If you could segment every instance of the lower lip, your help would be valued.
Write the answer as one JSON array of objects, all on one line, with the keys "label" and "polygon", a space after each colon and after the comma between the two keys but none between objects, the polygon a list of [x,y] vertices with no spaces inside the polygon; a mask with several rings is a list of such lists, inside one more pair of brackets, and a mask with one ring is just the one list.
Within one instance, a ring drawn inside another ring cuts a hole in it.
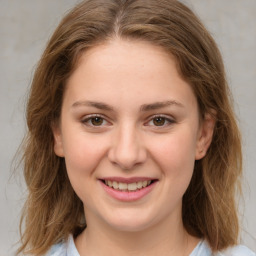
[{"label": "lower lip", "polygon": [[141,199],[151,192],[155,186],[157,182],[155,182],[144,188],[134,191],[126,191],[116,190],[108,186],[104,183],[100,181],[100,182],[102,185],[104,190],[112,197],[118,200],[126,202],[135,201]]}]

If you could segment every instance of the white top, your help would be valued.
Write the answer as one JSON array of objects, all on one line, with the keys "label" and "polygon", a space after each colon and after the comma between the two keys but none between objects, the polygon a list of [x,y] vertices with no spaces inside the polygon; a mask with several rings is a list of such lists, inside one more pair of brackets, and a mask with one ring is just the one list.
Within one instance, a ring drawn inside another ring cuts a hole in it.
[{"label": "white top", "polygon": [[[72,235],[70,235],[67,241],[68,242],[57,243],[59,244],[54,245],[46,255],[47,256],[80,256],[75,246],[74,240]],[[256,254],[249,249],[245,246],[241,245],[239,245],[226,249],[228,250],[221,251],[216,253],[215,256],[256,256]],[[212,252],[210,248],[205,240],[201,240],[197,245],[189,256],[212,256]]]}]

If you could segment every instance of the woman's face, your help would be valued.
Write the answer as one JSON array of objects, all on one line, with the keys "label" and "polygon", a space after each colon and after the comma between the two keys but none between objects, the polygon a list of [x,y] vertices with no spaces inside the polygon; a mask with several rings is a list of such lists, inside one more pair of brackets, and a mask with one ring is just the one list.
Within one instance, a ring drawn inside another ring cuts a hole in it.
[{"label": "woman's face", "polygon": [[142,230],[161,222],[175,223],[181,221],[181,215],[182,197],[190,182],[193,171],[195,160],[204,156],[208,146],[210,123],[205,121],[200,126],[198,108],[196,99],[190,86],[178,74],[174,58],[169,55],[160,48],[144,42],[116,40],[94,47],[83,54],[76,69],[68,81],[63,101],[60,124],[54,128],[55,144],[55,154],[65,158],[68,175],[73,188],[83,203],[88,224],[94,223],[104,223],[108,226],[120,230]]}]

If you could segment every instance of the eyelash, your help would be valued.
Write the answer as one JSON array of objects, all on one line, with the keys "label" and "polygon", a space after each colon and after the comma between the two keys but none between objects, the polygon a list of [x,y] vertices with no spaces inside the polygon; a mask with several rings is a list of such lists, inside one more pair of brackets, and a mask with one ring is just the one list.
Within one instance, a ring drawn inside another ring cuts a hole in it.
[{"label": "eyelash", "polygon": [[81,122],[87,126],[92,127],[98,128],[99,126],[99,128],[103,126],[102,124],[100,125],[96,125],[92,124],[92,121],[96,119],[97,118],[101,119],[104,123],[105,122],[109,123],[104,116],[97,114],[91,114],[93,115],[86,116]]},{"label": "eyelash", "polygon": [[146,122],[146,126],[152,126],[149,123],[152,122],[158,118],[160,118],[164,120],[164,124],[162,125],[158,125],[160,126],[152,124],[153,127],[154,126],[156,128],[160,128],[167,127],[175,123],[175,120],[169,117],[170,116],[162,115],[155,115],[151,117],[150,117],[149,121]]},{"label": "eyelash", "polygon": [[[161,128],[169,126],[175,123],[175,120],[169,117],[170,116],[160,115],[154,115],[153,117],[152,115],[144,125],[147,126],[153,126],[156,128]],[[96,128],[100,128],[106,125],[105,123],[109,123],[110,125],[110,122],[106,120],[107,119],[103,116],[98,114],[91,114],[93,115],[86,116],[81,122],[87,126],[89,127]],[[152,121],[153,123],[155,119],[159,118],[163,119],[164,123],[165,124],[157,126],[159,125],[150,124]],[[91,122],[97,118],[98,118],[104,123],[103,124],[95,125]]]}]

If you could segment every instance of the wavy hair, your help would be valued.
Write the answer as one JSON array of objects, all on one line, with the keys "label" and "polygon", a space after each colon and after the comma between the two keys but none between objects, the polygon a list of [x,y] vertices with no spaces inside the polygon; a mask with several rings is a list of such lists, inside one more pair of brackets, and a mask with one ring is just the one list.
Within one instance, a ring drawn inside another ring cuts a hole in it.
[{"label": "wavy hair", "polygon": [[87,0],[80,3],[65,16],[50,39],[35,71],[28,100],[26,113],[28,132],[23,143],[24,152],[23,157],[25,179],[28,189],[28,198],[25,204],[21,221],[21,246],[17,253],[37,255],[42,255],[55,243],[66,238],[71,233],[75,236],[86,227],[82,203],[72,188],[67,175],[64,159],[56,156],[53,149],[54,145],[52,126],[59,119],[66,82],[76,67],[79,57],[87,50],[97,45],[108,41],[115,37],[132,40],[142,40],[161,47],[176,58],[179,73],[191,86],[197,99],[201,117],[208,113],[216,112],[216,123],[212,142],[205,157],[195,162],[195,167],[191,182],[183,198],[182,216],[185,229],[192,235],[206,239],[213,251],[220,250],[237,243],[239,231],[239,224],[237,214],[236,192],[240,190],[240,183],[242,160],[240,135],[232,107],[232,100],[225,76],[225,72],[221,55],[213,39],[195,14],[183,4],[175,0]]}]

